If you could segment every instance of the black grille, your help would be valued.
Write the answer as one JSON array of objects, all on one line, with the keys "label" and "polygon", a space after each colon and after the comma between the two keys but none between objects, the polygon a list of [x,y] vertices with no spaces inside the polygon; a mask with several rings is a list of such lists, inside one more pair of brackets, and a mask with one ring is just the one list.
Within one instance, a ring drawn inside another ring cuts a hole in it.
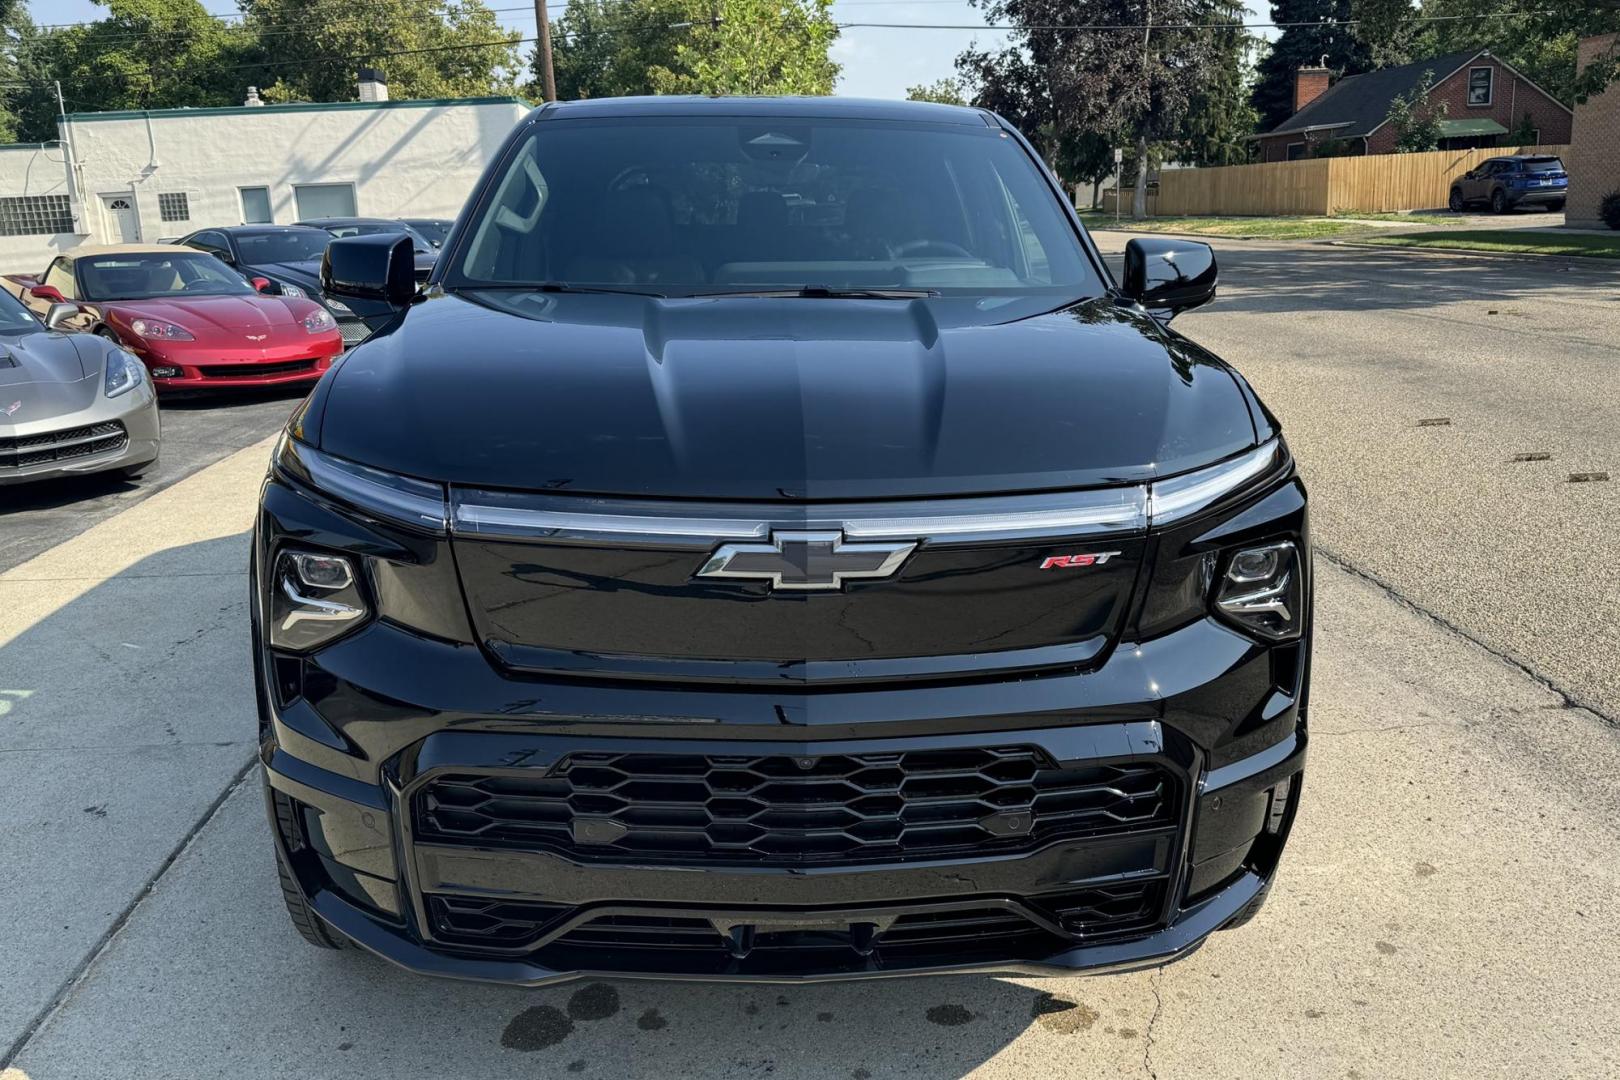
[{"label": "black grille", "polygon": [[314,358],[302,360],[268,363],[248,363],[221,365],[199,365],[198,370],[204,377],[225,379],[238,378],[261,378],[312,370],[317,362]]},{"label": "black grille", "polygon": [[346,348],[366,339],[370,333],[370,328],[359,318],[345,317],[336,320],[342,341]]},{"label": "black grille", "polygon": [[[937,910],[880,917],[886,925],[858,947],[889,955],[946,955],[964,950],[1017,954],[1025,946],[1030,956],[1053,951],[1079,940],[1089,943],[1150,932],[1162,917],[1166,880],[1159,877],[1028,898],[1017,903],[970,902]],[[620,913],[601,915],[558,933],[575,912],[562,905],[429,894],[425,899],[435,939],[443,944],[514,953],[549,947],[671,953],[727,953],[731,943],[709,918],[694,914]],[[847,952],[857,947],[855,927],[790,928],[777,923],[772,928],[760,927],[750,940],[749,950],[762,952],[817,949]],[[745,913],[735,913],[721,923],[747,918]]]},{"label": "black grille", "polygon": [[1152,762],[1058,768],[1037,749],[1017,748],[938,750],[814,757],[575,753],[545,775],[444,775],[429,781],[415,801],[417,841],[551,851],[581,860],[727,862],[769,865],[897,860],[1023,850],[1055,840],[1168,827],[1176,820],[1174,776]]},{"label": "black grille", "polygon": [[127,443],[127,431],[120,421],[108,421],[93,425],[27,436],[0,437],[0,469],[13,468],[17,469],[71,460],[122,449]]}]

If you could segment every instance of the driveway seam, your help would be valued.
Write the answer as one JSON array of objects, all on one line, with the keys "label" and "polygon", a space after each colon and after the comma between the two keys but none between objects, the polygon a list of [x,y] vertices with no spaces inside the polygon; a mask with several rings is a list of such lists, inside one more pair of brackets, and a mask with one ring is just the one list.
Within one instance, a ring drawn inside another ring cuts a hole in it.
[{"label": "driveway seam", "polygon": [[1558,697],[1564,708],[1581,710],[1589,713],[1611,728],[1620,728],[1620,719],[1581,697],[1538,670],[1527,661],[1510,651],[1490,644],[1446,617],[1412,600],[1391,583],[1319,544],[1314,544],[1314,553],[1340,569],[1377,588],[1398,604],[1430,620],[1451,633],[1469,642],[1512,667]]},{"label": "driveway seam", "polygon": [[37,1013],[0,1057],[0,1073],[8,1068],[54,1013],[63,1006],[87,976],[92,967],[130,920],[141,904],[149,897],[160,880],[192,844],[200,833],[217,815],[227,800],[245,781],[258,761],[254,754],[231,780],[140,887],[134,896],[60,985],[47,1005]]}]

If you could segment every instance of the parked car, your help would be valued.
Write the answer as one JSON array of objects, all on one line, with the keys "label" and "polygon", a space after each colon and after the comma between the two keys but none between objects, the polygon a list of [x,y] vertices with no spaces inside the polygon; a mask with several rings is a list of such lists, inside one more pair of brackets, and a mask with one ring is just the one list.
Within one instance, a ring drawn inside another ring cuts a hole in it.
[{"label": "parked car", "polygon": [[48,324],[65,322],[75,311],[70,305],[57,305],[42,321],[9,292],[0,292],[0,485],[46,478],[113,471],[133,479],[152,467],[159,458],[161,437],[155,390],[143,365],[130,353],[105,338],[67,333]]},{"label": "parked car", "polygon": [[1448,201],[1451,211],[1461,212],[1474,205],[1487,204],[1493,212],[1500,214],[1521,206],[1538,205],[1559,213],[1565,208],[1568,191],[1568,174],[1560,158],[1548,155],[1510,155],[1487,160],[1452,184]]},{"label": "parked car", "polygon": [[70,304],[74,310],[57,321],[60,327],[98,335],[125,346],[145,363],[159,391],[221,387],[263,386],[315,381],[342,350],[342,340],[332,314],[313,300],[264,294],[270,283],[262,278],[252,285],[213,255],[178,246],[119,245],[80,247],[58,257],[26,293],[28,306],[43,315],[54,304]]},{"label": "parked car", "polygon": [[1159,965],[1254,915],[1266,896],[1296,812],[1305,751],[1312,612],[1306,493],[1277,423],[1234,369],[1170,328],[1171,317],[1215,297],[1216,261],[1208,245],[1160,237],[1131,240],[1118,282],[1034,149],[1005,121],[980,109],[839,99],[644,98],[544,105],[521,123],[495,157],[425,291],[414,288],[410,242],[381,235],[334,240],[322,272],[328,294],[387,298],[402,314],[324,377],[279,442],[261,498],[251,564],[259,744],[283,896],[295,927],[317,946],[358,945],[422,973],[531,985],[598,974],[791,981],[951,971],[1105,972]]},{"label": "parked car", "polygon": [[435,252],[443,248],[454,222],[448,219],[416,218],[405,218],[400,220],[418,234],[427,239]]},{"label": "parked car", "polygon": [[430,239],[402,221],[390,219],[356,218],[330,218],[312,219],[297,224],[323,229],[335,238],[372,235],[405,235],[413,243],[415,278],[420,282],[426,281],[437,259],[437,252]]},{"label": "parked car", "polygon": [[323,295],[319,280],[320,262],[332,235],[322,229],[305,226],[247,225],[201,230],[180,239],[178,243],[208,252],[238,270],[245,278],[264,277],[276,287],[270,291],[283,296],[318,300],[332,313],[346,347],[359,342],[394,316],[386,302],[358,300],[343,301]]}]

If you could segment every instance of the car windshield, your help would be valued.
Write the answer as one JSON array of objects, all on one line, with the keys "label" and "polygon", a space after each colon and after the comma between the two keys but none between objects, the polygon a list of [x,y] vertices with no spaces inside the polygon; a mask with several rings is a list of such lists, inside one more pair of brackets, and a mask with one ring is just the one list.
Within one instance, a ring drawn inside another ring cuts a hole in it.
[{"label": "car windshield", "polygon": [[322,230],[308,229],[256,233],[236,233],[235,238],[243,265],[315,261],[320,260],[331,236]]},{"label": "car windshield", "polygon": [[616,288],[668,295],[808,290],[819,292],[899,290],[946,294],[1045,293],[1070,297],[1101,294],[1103,287],[1062,204],[1021,143],[990,126],[835,119],[715,117],[546,122],[513,150],[464,234],[445,287],[531,286]]},{"label": "car windshield", "polygon": [[29,332],[38,331],[42,328],[40,323],[21,302],[8,291],[0,289],[0,332]]},{"label": "car windshield", "polygon": [[235,272],[210,254],[176,253],[124,253],[80,257],[75,262],[84,299],[96,301],[146,299],[177,295],[254,295],[255,291]]},{"label": "car windshield", "polygon": [[415,232],[430,242],[435,249],[441,247],[447,237],[451,222],[431,220],[414,219],[406,222]]},{"label": "car windshield", "polygon": [[1562,161],[1556,157],[1543,157],[1523,160],[1522,171],[1535,173],[1546,172],[1560,172],[1565,171]]},{"label": "car windshield", "polygon": [[418,253],[426,253],[431,249],[428,240],[403,222],[359,222],[327,225],[323,227],[332,237],[341,238],[357,236],[395,234],[407,236],[412,239],[414,250]]}]

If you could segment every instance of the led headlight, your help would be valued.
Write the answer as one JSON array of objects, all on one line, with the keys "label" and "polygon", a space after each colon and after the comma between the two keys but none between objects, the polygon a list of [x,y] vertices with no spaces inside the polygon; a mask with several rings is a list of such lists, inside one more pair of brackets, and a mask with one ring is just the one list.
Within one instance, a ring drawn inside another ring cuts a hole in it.
[{"label": "led headlight", "polygon": [[270,585],[269,608],[269,640],[274,647],[295,651],[305,651],[327,644],[358,626],[369,612],[359,588],[357,571],[350,559],[341,555],[285,549],[277,555]]},{"label": "led headlight", "polygon": [[302,323],[308,333],[322,333],[337,329],[337,325],[331,313],[326,308],[317,308],[303,318]]},{"label": "led headlight", "polygon": [[110,348],[105,367],[104,390],[107,397],[117,397],[140,385],[145,375],[144,365],[134,356],[123,348]]},{"label": "led headlight", "polygon": [[1273,641],[1297,637],[1301,631],[1304,612],[1301,572],[1298,549],[1292,540],[1239,549],[1230,555],[1218,584],[1215,602],[1216,611],[1229,622],[1254,636]]}]

